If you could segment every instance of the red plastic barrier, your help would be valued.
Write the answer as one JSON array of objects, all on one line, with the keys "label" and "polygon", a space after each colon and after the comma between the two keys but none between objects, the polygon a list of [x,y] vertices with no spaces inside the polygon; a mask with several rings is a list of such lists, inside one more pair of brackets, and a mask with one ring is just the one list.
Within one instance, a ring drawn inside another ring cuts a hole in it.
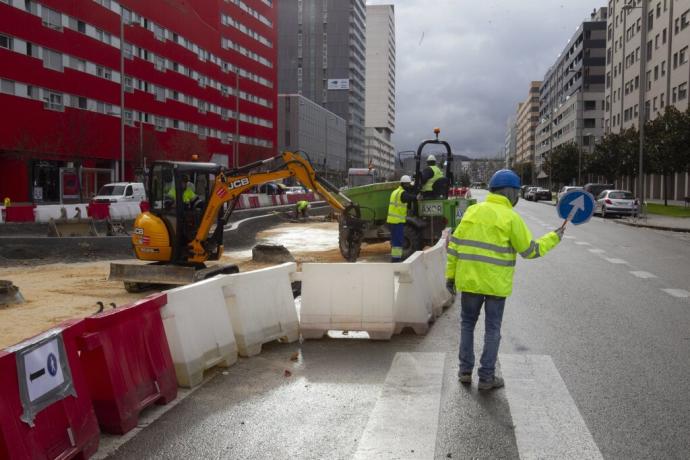
[{"label": "red plastic barrier", "polygon": [[98,220],[104,220],[110,217],[109,210],[109,203],[98,203],[92,202],[87,205],[87,215],[92,218]]},{"label": "red plastic barrier", "polygon": [[12,205],[9,207],[5,208],[5,222],[35,222],[34,209],[34,205]]},{"label": "red plastic barrier", "polygon": [[[85,325],[82,319],[63,323],[55,329],[15,346],[0,351],[0,459],[66,459],[75,457],[88,458],[98,450],[99,432],[86,381],[77,352],[76,338],[83,333]],[[25,421],[27,412],[24,404],[28,400],[40,407],[42,400],[47,405]],[[63,352],[58,352],[60,335],[62,339]],[[71,379],[71,388],[64,387]],[[55,392],[61,393],[56,400]],[[54,333],[61,330],[61,334]]]},{"label": "red plastic barrier", "polygon": [[249,206],[251,208],[257,208],[262,206],[260,206],[259,197],[257,196],[250,196],[249,198],[248,196]]},{"label": "red plastic barrier", "polygon": [[81,361],[85,370],[91,396],[98,421],[104,432],[123,434],[137,426],[140,411],[153,403],[166,404],[177,397],[177,383],[170,351],[159,310],[167,303],[167,294],[155,294],[130,305],[111,310],[85,319],[86,331],[80,340]]}]

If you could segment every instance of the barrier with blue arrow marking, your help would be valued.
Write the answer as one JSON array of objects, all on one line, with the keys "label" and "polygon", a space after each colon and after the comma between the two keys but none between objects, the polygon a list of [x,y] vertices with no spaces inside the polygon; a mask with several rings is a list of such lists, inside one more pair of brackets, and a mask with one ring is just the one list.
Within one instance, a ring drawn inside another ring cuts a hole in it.
[{"label": "barrier with blue arrow marking", "polygon": [[569,221],[575,225],[579,225],[588,222],[591,218],[594,212],[595,206],[595,199],[591,194],[583,190],[571,190],[563,195],[560,199],[557,206],[558,215],[565,220],[564,224]]}]

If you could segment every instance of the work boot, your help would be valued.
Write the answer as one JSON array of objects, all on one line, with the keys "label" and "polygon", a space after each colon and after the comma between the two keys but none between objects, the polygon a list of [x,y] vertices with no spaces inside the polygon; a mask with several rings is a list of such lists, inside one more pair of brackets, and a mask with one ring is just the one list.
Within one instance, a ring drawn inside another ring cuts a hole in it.
[{"label": "work boot", "polygon": [[458,376],[460,383],[467,384],[471,384],[472,380],[472,372],[466,372],[458,371]]},{"label": "work boot", "polygon": [[502,377],[494,376],[493,379],[488,381],[480,379],[478,385],[478,389],[483,391],[495,389],[500,388],[504,386],[504,380]]}]

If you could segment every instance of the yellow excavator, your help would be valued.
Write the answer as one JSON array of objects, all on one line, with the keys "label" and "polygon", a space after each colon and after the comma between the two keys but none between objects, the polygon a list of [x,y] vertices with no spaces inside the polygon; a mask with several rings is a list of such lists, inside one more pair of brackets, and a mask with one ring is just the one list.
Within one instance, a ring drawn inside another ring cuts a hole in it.
[{"label": "yellow excavator", "polygon": [[234,209],[241,194],[261,184],[293,177],[306,187],[315,191],[335,210],[340,213],[341,224],[352,229],[352,244],[356,244],[357,228],[361,228],[359,207],[329,182],[318,175],[305,154],[285,151],[280,155],[232,169],[212,163],[157,161],[151,165],[148,181],[148,210],[140,214],[135,221],[132,239],[135,254],[138,260],[152,262],[148,264],[111,263],[109,280],[123,280],[127,292],[139,292],[153,285],[178,285],[187,284],[219,274],[238,273],[237,265],[221,265],[207,266],[205,262],[219,260],[223,253],[223,238],[224,228]]}]

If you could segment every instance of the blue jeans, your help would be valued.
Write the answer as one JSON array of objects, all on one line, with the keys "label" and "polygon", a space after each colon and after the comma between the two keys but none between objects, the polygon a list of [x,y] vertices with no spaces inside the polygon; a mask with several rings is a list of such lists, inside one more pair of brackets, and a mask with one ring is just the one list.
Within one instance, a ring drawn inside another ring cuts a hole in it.
[{"label": "blue jeans", "polygon": [[481,358],[478,374],[481,381],[491,381],[494,376],[496,363],[501,336],[500,332],[505,303],[505,298],[471,293],[461,292],[461,333],[459,354],[460,368],[460,373],[471,373],[475,364],[474,345],[474,330],[483,304],[485,308],[485,329],[484,346]]}]

